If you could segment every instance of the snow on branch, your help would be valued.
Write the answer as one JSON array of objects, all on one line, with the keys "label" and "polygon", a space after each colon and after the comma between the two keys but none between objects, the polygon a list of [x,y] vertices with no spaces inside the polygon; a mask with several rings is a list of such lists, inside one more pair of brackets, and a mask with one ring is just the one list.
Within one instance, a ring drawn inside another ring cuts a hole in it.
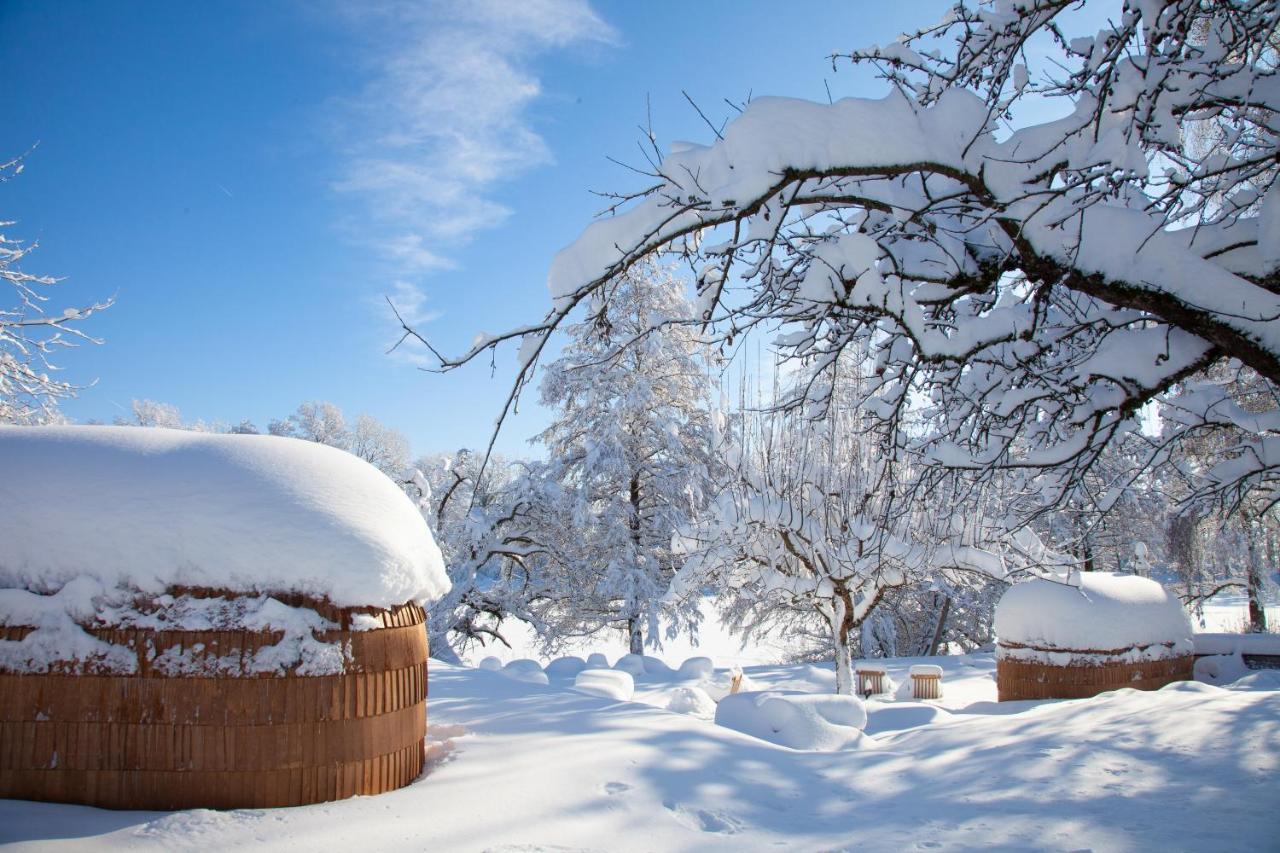
[{"label": "snow on branch", "polygon": [[[1273,393],[1280,380],[1280,222],[1277,53],[1280,7],[1268,2],[1125,2],[1118,18],[1093,35],[1066,32],[1066,0],[1005,0],[991,4],[958,4],[945,20],[891,45],[854,52],[843,60],[876,66],[893,89],[887,97],[821,104],[784,98],[755,98],[706,146],[682,145],[657,164],[658,183],[631,195],[556,257],[548,280],[554,304],[541,323],[485,340],[440,367],[449,370],[517,335],[524,341],[509,410],[548,337],[574,309],[651,253],[682,254],[699,272],[694,319],[728,338],[757,327],[785,330],[781,350],[819,371],[850,347],[866,346],[877,371],[865,394],[891,427],[908,404],[928,407],[927,427],[904,438],[938,468],[1019,471],[1042,485],[1042,506],[1064,501],[1107,446],[1131,432],[1142,407],[1180,391],[1216,365],[1242,365]],[[1231,462],[1206,483],[1209,496],[1262,491],[1276,501],[1276,425],[1264,418],[1242,429]],[[1168,457],[1182,435],[1216,427],[1219,415],[1182,398],[1183,416],[1162,439]],[[1018,122],[1027,101],[1047,96],[1071,105],[1066,116],[1034,125]]]}]

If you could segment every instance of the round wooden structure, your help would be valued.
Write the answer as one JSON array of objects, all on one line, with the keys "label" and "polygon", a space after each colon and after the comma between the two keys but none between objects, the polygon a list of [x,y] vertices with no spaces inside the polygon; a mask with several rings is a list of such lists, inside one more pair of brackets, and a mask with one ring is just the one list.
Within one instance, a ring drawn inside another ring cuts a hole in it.
[{"label": "round wooden structure", "polygon": [[1194,659],[1193,654],[1132,663],[1086,658],[1061,666],[1002,657],[997,662],[998,701],[1087,698],[1107,691],[1125,688],[1154,690],[1173,682],[1192,679]]},{"label": "round wooden structure", "polygon": [[[174,675],[161,672],[152,662],[170,649],[216,662],[221,669],[283,639],[279,632],[87,628],[88,633],[137,653],[138,671],[127,675],[98,672],[70,662],[43,674],[0,671],[0,797],[65,802],[121,809],[230,808],[292,806],[384,792],[408,784],[422,772],[425,742],[428,651],[423,608],[412,602],[389,610],[336,608],[323,603],[278,597],[287,604],[312,608],[339,627],[316,638],[343,644],[348,662],[343,673],[330,675],[268,674]],[[34,629],[0,626],[0,639],[17,640]],[[373,621],[371,630],[351,630],[357,616],[363,629]]]},{"label": "round wooden structure", "polygon": [[995,608],[994,627],[998,640],[996,652],[999,701],[1088,698],[1104,692],[1124,688],[1151,690],[1192,677],[1194,662],[1191,623],[1179,599],[1159,583],[1146,577],[1100,572],[1074,572],[1067,575],[1030,578],[1010,586]]}]

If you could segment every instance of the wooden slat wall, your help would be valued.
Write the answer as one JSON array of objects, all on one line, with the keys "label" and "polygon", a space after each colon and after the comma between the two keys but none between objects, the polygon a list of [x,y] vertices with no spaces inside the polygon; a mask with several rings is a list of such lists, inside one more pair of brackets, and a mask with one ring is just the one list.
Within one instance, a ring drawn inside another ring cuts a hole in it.
[{"label": "wooden slat wall", "polygon": [[997,662],[998,701],[1033,699],[1054,699],[1087,698],[1106,691],[1124,688],[1154,690],[1176,681],[1192,679],[1194,656],[1186,656],[1130,664],[1114,663],[1093,665],[1053,666],[1004,658]]},{"label": "wooden slat wall", "polygon": [[[104,674],[71,662],[48,674],[0,672],[0,796],[132,809],[224,808],[289,806],[384,792],[408,784],[422,772],[425,741],[428,651],[423,610],[414,603],[373,614],[383,627],[364,632],[336,631],[324,639],[348,643],[352,661],[344,674],[316,676],[261,674],[210,676],[165,675],[149,664],[167,649],[205,646],[195,657],[243,659],[280,638],[265,632],[185,632],[90,628],[97,636],[133,648],[139,655],[139,674]],[[324,616],[349,627],[350,613],[331,608]],[[18,639],[27,629],[0,629],[5,639]]]}]

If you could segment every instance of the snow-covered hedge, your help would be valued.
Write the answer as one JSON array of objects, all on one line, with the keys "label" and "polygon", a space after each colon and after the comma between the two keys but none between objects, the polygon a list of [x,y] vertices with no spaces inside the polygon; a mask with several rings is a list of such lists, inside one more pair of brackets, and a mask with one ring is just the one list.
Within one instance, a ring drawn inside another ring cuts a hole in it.
[{"label": "snow-covered hedge", "polygon": [[1135,662],[1188,655],[1193,652],[1191,624],[1177,597],[1153,580],[1140,577],[1088,571],[1075,576],[1070,583],[1038,578],[1013,585],[1004,595],[995,610],[995,630],[999,641],[998,656],[1058,665],[1086,662]]}]

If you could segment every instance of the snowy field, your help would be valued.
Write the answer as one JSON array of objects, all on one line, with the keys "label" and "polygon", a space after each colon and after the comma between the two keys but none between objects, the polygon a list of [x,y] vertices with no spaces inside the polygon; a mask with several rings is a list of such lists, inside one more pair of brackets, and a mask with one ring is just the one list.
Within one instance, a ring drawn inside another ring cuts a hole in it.
[{"label": "snowy field", "polygon": [[[977,655],[943,658],[945,698],[935,703],[871,701],[866,738],[859,747],[835,752],[802,752],[767,743],[690,715],[660,709],[674,685],[670,678],[639,677],[634,702],[619,702],[575,693],[564,683],[529,685],[495,672],[433,664],[429,712],[433,736],[450,738],[453,748],[410,787],[380,796],[291,809],[159,813],[118,811],[0,800],[0,836],[14,850],[217,849],[648,850],[836,849],[1271,850],[1280,828],[1275,796],[1280,774],[1280,676],[1263,672],[1233,690],[1186,682],[1151,694],[1124,690],[1089,700],[996,705],[992,657]],[[778,665],[747,667],[746,678],[753,687],[829,692],[835,682],[830,666]],[[889,676],[902,681],[911,660],[890,661]]]}]

